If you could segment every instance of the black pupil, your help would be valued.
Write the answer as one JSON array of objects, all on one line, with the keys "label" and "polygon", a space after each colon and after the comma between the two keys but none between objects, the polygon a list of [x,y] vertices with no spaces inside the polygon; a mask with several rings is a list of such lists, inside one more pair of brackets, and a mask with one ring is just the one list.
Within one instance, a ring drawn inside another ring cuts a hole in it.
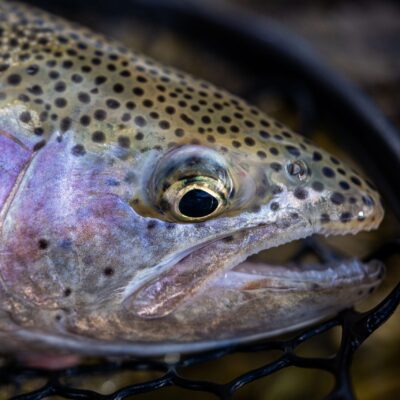
[{"label": "black pupil", "polygon": [[181,199],[179,205],[179,209],[182,214],[189,217],[197,218],[206,216],[210,214],[215,211],[218,206],[218,202],[216,198],[210,194],[205,191],[198,189],[194,189],[187,192]]}]

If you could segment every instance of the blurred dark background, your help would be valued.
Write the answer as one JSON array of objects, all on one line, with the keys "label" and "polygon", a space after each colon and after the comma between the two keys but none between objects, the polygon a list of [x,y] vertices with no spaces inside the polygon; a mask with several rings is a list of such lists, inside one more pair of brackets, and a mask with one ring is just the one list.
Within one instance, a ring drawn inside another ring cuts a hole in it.
[{"label": "blurred dark background", "polygon": [[[25,1],[90,27],[94,30],[121,41],[127,46],[151,56],[160,61],[199,76],[244,97],[294,129],[311,136],[321,146],[340,156],[359,169],[366,167],[354,159],[353,155],[319,118],[318,111],[300,82],[295,79],[295,72],[289,77],[278,68],[264,71],[256,68],[251,72],[224,55],[224,49],[217,50],[213,44],[206,24],[202,35],[185,34],[185,22],[171,23],[171,16],[162,9],[170,0],[85,0],[34,0]],[[286,0],[197,0],[171,0],[176,4],[190,4],[217,13],[225,2],[264,17],[299,35],[310,43],[325,62],[354,82],[372,97],[382,111],[399,127],[400,123],[400,4],[394,1]],[[399,344],[400,316],[398,312],[364,344],[356,354],[352,369],[355,392],[359,399],[367,400],[400,398],[400,348]],[[321,399],[333,386],[333,378],[323,371],[289,368],[250,384],[236,393],[235,399],[261,400],[266,399]],[[274,354],[235,354],[207,364],[206,368],[199,366],[186,370],[185,374],[193,378],[225,382],[244,372],[261,365],[273,358]],[[400,236],[399,225],[389,207],[384,223],[378,231],[350,237],[324,239],[332,247],[349,256],[365,257],[384,243]],[[113,377],[70,379],[74,386],[110,393],[122,385],[158,376],[156,374],[125,372]],[[338,343],[339,328],[300,346],[300,355],[327,356],[334,351]],[[367,309],[382,299],[399,280],[400,256],[393,256],[386,261],[388,269],[387,278],[379,291],[361,305],[360,309]],[[137,397],[145,399],[165,398],[170,399],[213,399],[213,396],[173,388]],[[269,257],[276,262],[295,253],[299,243],[293,243],[278,251],[272,251]],[[364,158],[373,163],[386,155],[370,152]],[[339,121],[337,128],[346,136],[346,121]],[[335,107],[325,107],[324,112],[335,118]],[[245,60],[247,64],[256,66],[258,60]],[[230,48],[235,47],[234,40],[225,44]],[[4,392],[0,398],[8,398],[9,393]],[[35,382],[28,389],[42,382]]]}]

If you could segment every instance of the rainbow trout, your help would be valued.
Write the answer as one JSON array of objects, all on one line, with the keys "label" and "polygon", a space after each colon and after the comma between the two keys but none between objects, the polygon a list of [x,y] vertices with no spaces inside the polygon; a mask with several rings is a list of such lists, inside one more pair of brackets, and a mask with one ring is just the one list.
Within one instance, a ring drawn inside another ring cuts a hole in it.
[{"label": "rainbow trout", "polygon": [[382,203],[374,187],[342,162],[242,100],[206,82],[160,64],[78,26],[16,2],[0,2],[0,352],[63,351],[84,354],[158,354],[198,350],[286,332],[322,319],[360,300],[383,279],[383,267],[377,262],[363,263],[355,258],[318,265],[275,265],[246,261],[250,255],[314,234],[331,235],[353,234],[377,228],[383,217]]}]

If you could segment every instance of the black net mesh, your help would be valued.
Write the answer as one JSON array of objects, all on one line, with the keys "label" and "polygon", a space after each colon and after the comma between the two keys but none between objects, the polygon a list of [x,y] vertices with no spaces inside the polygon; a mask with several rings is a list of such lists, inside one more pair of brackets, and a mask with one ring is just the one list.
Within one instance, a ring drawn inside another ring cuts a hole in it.
[{"label": "black net mesh", "polygon": [[[145,393],[154,393],[154,398],[158,398],[159,389],[175,386],[191,391],[210,393],[222,399],[229,399],[241,388],[257,380],[289,367],[323,370],[333,375],[335,383],[328,399],[354,399],[351,380],[350,368],[353,355],[366,339],[392,315],[400,300],[399,284],[384,300],[367,312],[358,312],[352,309],[345,310],[333,318],[284,339],[263,341],[228,347],[209,352],[173,358],[157,359],[96,360],[90,363],[55,371],[51,371],[22,366],[9,359],[0,368],[0,389],[5,388],[18,399],[40,399],[52,396],[76,399],[122,399]],[[289,68],[271,81],[265,78],[253,79],[241,94],[251,101],[257,102],[259,95],[278,96],[300,116],[299,131],[312,138],[317,124],[321,124],[320,117],[337,99],[337,90],[332,89],[338,82],[329,82],[329,76],[321,80],[318,68],[311,68],[307,80],[299,72],[303,67],[301,58],[292,57],[289,61]],[[242,39],[242,46],[249,44],[252,38],[244,28],[236,23],[231,13],[220,21],[207,14],[199,16],[195,11],[173,5],[165,9],[154,1],[144,5],[139,0],[141,15],[162,16],[162,22],[169,24],[178,30],[192,30],[200,20],[208,22],[210,29],[218,30],[221,41],[234,30],[236,35]],[[206,370],[209,363],[236,353],[276,353],[280,354],[274,359],[247,371],[224,383],[208,380],[191,379],[184,372],[197,364]],[[393,148],[400,139],[392,129],[379,122],[379,111],[371,116],[369,107],[357,107],[358,102],[351,90],[347,92],[345,85],[340,96],[355,107],[342,117],[343,122],[366,127],[363,131],[364,136],[379,137],[384,144],[393,140]],[[125,371],[141,374],[145,371],[149,372],[144,380],[123,386],[106,395],[98,392],[75,386],[70,382],[75,376],[84,381],[94,376],[112,377]],[[327,357],[304,357],[295,353],[300,345],[336,327],[341,327],[340,344],[336,353]],[[291,260],[298,261],[311,253],[323,261],[333,255],[315,239],[308,239]],[[400,251],[400,240],[389,240],[366,259],[379,259],[384,262]],[[392,207],[396,210],[399,201],[395,184],[381,188],[383,195],[390,199]],[[374,172],[375,176],[384,175],[391,156],[387,152],[385,157],[377,158],[377,167]],[[254,58],[259,51],[272,52],[274,44],[268,43],[268,34],[265,39],[264,48],[254,48]],[[35,390],[24,390],[25,383],[40,379],[44,380]],[[336,132],[326,119],[323,126],[329,132]],[[316,94],[324,91],[325,101],[320,103]],[[287,60],[286,50],[280,55]],[[69,2],[70,7],[76,6],[75,2]],[[232,60],[231,54],[227,54],[227,59]]]}]

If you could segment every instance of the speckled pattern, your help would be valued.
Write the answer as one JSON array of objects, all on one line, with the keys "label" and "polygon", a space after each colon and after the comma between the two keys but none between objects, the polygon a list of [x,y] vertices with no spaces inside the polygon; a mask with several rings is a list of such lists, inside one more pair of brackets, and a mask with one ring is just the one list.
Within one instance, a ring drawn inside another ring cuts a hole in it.
[{"label": "speckled pattern", "polygon": [[[181,339],[184,334],[187,340],[215,339],[225,324],[235,324],[237,320],[227,318],[214,302],[221,293],[220,273],[231,269],[255,252],[315,233],[342,234],[377,228],[383,216],[379,196],[372,184],[337,159],[242,100],[208,83],[158,63],[78,26],[15,2],[0,2],[0,150],[0,229],[0,269],[4,290],[11,299],[1,307],[13,315],[14,322],[26,327],[45,327],[48,332],[69,331],[96,338],[160,341]],[[218,206],[215,211],[198,220],[179,214],[179,198],[189,187],[204,191],[216,199]],[[243,294],[238,295],[239,279],[229,280],[237,290],[229,293],[230,310],[239,304],[236,319],[243,313]],[[255,317],[236,326],[241,333],[270,330]],[[215,329],[200,332],[205,316],[215,312]],[[271,331],[290,328],[291,323],[280,314]],[[165,317],[168,328],[161,333],[153,318]],[[214,285],[215,296],[206,302],[204,288]],[[296,296],[290,304],[294,315],[300,315],[294,304],[300,299]],[[349,288],[339,278],[342,297]],[[323,312],[316,309],[306,318],[314,319]],[[32,310],[40,309],[47,313],[38,312],[32,321]],[[185,330],[177,321],[189,321]],[[241,336],[234,329],[227,337]],[[333,292],[325,298],[334,303]],[[312,309],[319,302],[311,297]],[[188,310],[191,297],[196,299]],[[348,304],[356,300],[349,295]],[[96,329],[90,322],[94,317]]]}]

